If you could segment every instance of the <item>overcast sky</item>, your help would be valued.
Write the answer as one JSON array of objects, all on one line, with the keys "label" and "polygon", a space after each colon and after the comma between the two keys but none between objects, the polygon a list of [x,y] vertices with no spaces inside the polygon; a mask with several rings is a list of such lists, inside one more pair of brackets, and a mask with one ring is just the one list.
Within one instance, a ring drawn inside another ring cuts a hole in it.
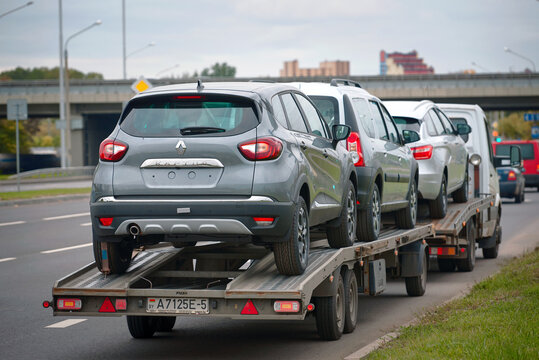
[{"label": "overcast sky", "polygon": [[[379,50],[407,52],[415,49],[428,65],[433,66],[436,73],[450,73],[472,68],[479,72],[521,72],[532,64],[502,50],[505,46],[531,59],[539,66],[539,0],[302,0],[126,0],[127,54],[155,41],[156,45],[129,57],[127,61],[128,78],[143,76],[154,78],[159,71],[180,64],[177,68],[160,75],[180,75],[185,72],[199,71],[218,61],[236,66],[238,77],[261,76],[278,76],[284,60],[298,59],[301,67],[316,67],[323,60],[350,60],[351,75],[375,75],[379,73]],[[86,72],[93,71],[102,73],[106,79],[122,79],[122,0],[63,0],[64,39],[99,19],[104,23],[73,39],[69,45],[69,66]],[[58,0],[34,0],[34,4],[0,19],[0,72],[17,67],[59,66],[59,21]],[[24,4],[28,0],[0,0],[0,14]]]}]

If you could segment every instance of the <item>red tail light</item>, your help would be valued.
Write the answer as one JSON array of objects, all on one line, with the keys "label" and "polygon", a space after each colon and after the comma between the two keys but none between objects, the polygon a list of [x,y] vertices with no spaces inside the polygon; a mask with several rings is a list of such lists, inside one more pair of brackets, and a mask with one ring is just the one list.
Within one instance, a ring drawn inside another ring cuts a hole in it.
[{"label": "red tail light", "polygon": [[103,218],[99,218],[101,225],[106,226],[110,226],[112,224],[113,220],[113,218],[111,217],[101,217]]},{"label": "red tail light", "polygon": [[353,164],[357,167],[361,166],[365,166],[364,157],[362,151],[361,143],[359,134],[356,132],[351,132],[347,140],[347,147],[348,151],[353,153],[353,157],[355,164]]},{"label": "red tail light", "polygon": [[279,157],[282,151],[283,146],[281,140],[273,137],[265,137],[259,139],[239,144],[238,148],[243,156],[247,159],[252,161],[259,160],[270,160],[275,159]]},{"label": "red tail light", "polygon": [[106,139],[100,144],[99,155],[100,159],[104,161],[108,161],[115,162],[121,160],[127,151],[128,145],[118,140]]},{"label": "red tail light", "polygon": [[431,145],[424,145],[426,146],[412,147],[411,150],[415,159],[417,160],[430,159],[432,155],[433,150],[433,146]]},{"label": "red tail light", "polygon": [[516,180],[516,176],[515,172],[511,170],[510,172],[509,170],[508,176],[508,180],[510,181],[514,181]]}]

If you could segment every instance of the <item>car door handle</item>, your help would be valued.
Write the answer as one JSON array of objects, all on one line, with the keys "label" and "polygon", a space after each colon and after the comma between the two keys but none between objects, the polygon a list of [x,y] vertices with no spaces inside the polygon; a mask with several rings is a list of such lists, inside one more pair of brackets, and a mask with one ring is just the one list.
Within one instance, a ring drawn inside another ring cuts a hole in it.
[{"label": "car door handle", "polygon": [[402,160],[401,156],[400,158],[399,156],[398,161],[401,162]]},{"label": "car door handle", "polygon": [[301,145],[300,146],[302,150],[306,150],[307,148],[307,146],[304,141],[301,141]]},{"label": "car door handle", "polygon": [[387,157],[389,155],[386,153],[384,153],[384,157]]},{"label": "car door handle", "polygon": [[327,158],[329,155],[328,151],[325,149],[323,152],[324,157]]}]

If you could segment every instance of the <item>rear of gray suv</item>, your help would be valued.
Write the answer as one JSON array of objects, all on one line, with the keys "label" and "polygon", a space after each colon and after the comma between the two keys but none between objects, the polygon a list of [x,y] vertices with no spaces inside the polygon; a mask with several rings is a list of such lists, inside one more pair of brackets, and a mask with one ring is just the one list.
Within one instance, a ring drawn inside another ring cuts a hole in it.
[{"label": "rear of gray suv", "polygon": [[[168,86],[154,89],[132,99],[126,106],[116,127],[110,137],[101,144],[100,161],[95,173],[91,199],[94,251],[96,262],[101,271],[107,273],[122,273],[129,267],[133,247],[170,240],[176,246],[192,245],[201,240],[221,241],[262,245],[273,249],[278,270],[282,273],[292,275],[302,273],[307,265],[309,248],[309,228],[318,225],[325,226],[331,244],[336,247],[350,245],[355,240],[354,231],[348,231],[352,221],[355,227],[355,213],[346,210],[349,193],[355,194],[352,181],[353,163],[345,148],[337,141],[348,136],[349,128],[336,126],[333,132],[323,123],[313,105],[299,91],[280,85],[249,83],[211,83]],[[292,121],[304,124],[305,130],[291,131]]]}]

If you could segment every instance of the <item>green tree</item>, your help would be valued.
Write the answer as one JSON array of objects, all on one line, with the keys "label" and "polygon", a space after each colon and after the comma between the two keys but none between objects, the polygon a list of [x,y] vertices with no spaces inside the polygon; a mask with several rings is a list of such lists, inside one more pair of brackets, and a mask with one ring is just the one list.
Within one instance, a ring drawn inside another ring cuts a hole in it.
[{"label": "green tree", "polygon": [[507,139],[519,139],[526,140],[531,139],[531,128],[533,124],[532,122],[524,122],[524,112],[515,112],[510,114],[502,119],[498,121],[498,125],[497,130],[499,131],[500,135]]},{"label": "green tree", "polygon": [[[20,67],[18,67],[13,70],[8,70],[0,73],[0,80],[38,80],[59,79],[59,68],[57,67],[52,68],[42,67],[27,69]],[[103,79],[103,75],[99,73],[94,72],[90,72],[86,74],[82,72],[75,69],[69,68],[69,75],[70,79]]]},{"label": "green tree", "polygon": [[220,63],[216,62],[218,63],[213,64],[210,68],[207,68],[203,69],[200,75],[202,76],[217,77],[235,77],[236,71],[236,67],[228,65],[226,62]]},{"label": "green tree", "polygon": [[[0,120],[0,153],[5,153],[16,154],[16,121],[12,121],[4,119]],[[20,154],[28,153],[31,145],[32,141],[31,137],[25,129],[23,125],[23,121],[19,121],[19,136]]]}]

